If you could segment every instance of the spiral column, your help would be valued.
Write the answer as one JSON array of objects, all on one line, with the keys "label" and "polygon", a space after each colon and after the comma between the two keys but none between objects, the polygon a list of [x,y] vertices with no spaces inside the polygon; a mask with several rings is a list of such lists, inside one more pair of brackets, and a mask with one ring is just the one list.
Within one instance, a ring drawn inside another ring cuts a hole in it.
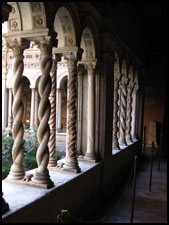
[{"label": "spiral column", "polygon": [[119,107],[118,103],[119,99],[119,85],[120,75],[121,77],[120,73],[115,73],[114,78],[114,103],[113,120],[113,149],[117,149],[120,150],[120,148],[118,140],[118,132],[119,128],[118,127],[119,117],[118,113],[119,115]]},{"label": "spiral column", "polygon": [[49,98],[51,106],[51,112],[49,120],[50,132],[50,137],[48,146],[49,148],[49,153],[50,157],[49,158],[49,162],[48,167],[56,167],[57,163],[56,157],[55,156],[56,132],[56,83],[57,65],[57,61],[58,63],[61,59],[61,54],[54,54],[54,56],[52,68],[50,75],[51,77],[52,85],[50,94]]},{"label": "spiral column", "polygon": [[81,171],[80,167],[79,167],[76,154],[77,135],[76,126],[77,115],[76,108],[76,101],[77,93],[76,89],[77,69],[77,62],[79,57],[78,57],[81,52],[76,52],[78,53],[72,52],[66,52],[65,54],[64,52],[64,57],[67,61],[68,73],[68,97],[67,101],[68,117],[67,124],[68,128],[67,135],[66,152],[66,156],[63,167],[63,170],[69,170],[77,173]]},{"label": "spiral column", "polygon": [[131,131],[132,135],[132,140],[135,141],[137,140],[136,135],[136,122],[137,106],[137,93],[139,89],[139,85],[136,83],[135,82],[132,94],[133,101],[132,108],[132,127]]},{"label": "spiral column", "polygon": [[13,113],[13,126],[12,133],[14,140],[13,146],[12,149],[12,154],[13,164],[11,167],[10,172],[6,180],[22,180],[24,176],[24,169],[22,163],[24,155],[24,151],[22,143],[22,141],[24,133],[24,129],[22,121],[23,116],[24,112],[24,106],[22,100],[23,87],[22,82],[22,77],[24,66],[23,57],[24,59],[23,53],[26,48],[29,48],[29,41],[26,40],[21,38],[17,38],[19,39],[10,40],[7,42],[7,46],[12,49],[14,58],[13,69],[13,75],[14,77],[12,90],[14,99],[13,101],[13,105],[12,109]]},{"label": "spiral column", "polygon": [[128,80],[127,78],[123,76],[120,82],[121,96],[121,103],[120,120],[120,132],[119,145],[123,146],[127,146],[125,135],[126,133],[126,118],[127,102],[127,84]]},{"label": "spiral column", "polygon": [[51,90],[51,80],[50,73],[52,66],[52,44],[51,37],[49,36],[47,37],[46,37],[42,40],[35,42],[37,43],[41,53],[40,58],[40,69],[42,74],[39,81],[38,90],[40,97],[40,101],[38,111],[38,115],[40,122],[37,133],[38,143],[39,141],[39,147],[37,151],[36,158],[38,166],[32,179],[33,182],[44,185],[44,187],[49,188],[53,186],[53,183],[50,178],[48,169],[47,169],[49,158],[49,153],[48,144],[50,136],[50,128],[48,122],[50,117],[51,107],[49,99],[49,97]]},{"label": "spiral column", "polygon": [[88,118],[87,123],[87,150],[84,158],[88,160],[96,161],[95,146],[95,108],[95,90],[94,86],[95,82],[95,72],[94,74],[96,63],[87,63],[89,64],[85,64],[88,74],[88,109],[87,114]]},{"label": "spiral column", "polygon": [[127,99],[127,114],[126,129],[126,139],[127,143],[131,143],[133,142],[132,139],[131,133],[132,123],[131,125],[132,121],[132,90],[133,92],[134,83],[131,81],[130,81],[127,87],[128,98]]}]

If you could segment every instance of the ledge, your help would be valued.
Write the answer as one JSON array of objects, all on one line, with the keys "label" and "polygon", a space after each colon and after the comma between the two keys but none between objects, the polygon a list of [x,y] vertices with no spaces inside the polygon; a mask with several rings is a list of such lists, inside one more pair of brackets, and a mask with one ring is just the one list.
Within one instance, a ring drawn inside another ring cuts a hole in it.
[{"label": "ledge", "polygon": [[[92,191],[87,193],[92,195],[94,191],[93,188],[95,186],[95,192],[100,186],[100,178],[101,166],[102,162],[95,163],[89,162],[78,162],[82,172],[76,173],[65,171],[49,171],[51,179],[54,183],[54,187],[50,189],[46,189],[35,187],[28,186],[24,185],[13,184],[7,183],[4,179],[2,182],[2,189],[4,193],[4,199],[9,205],[10,210],[3,214],[2,218],[3,222],[21,222],[28,221],[32,222],[39,221],[43,222],[44,221],[49,222],[50,220],[54,222],[54,216],[56,219],[57,213],[57,209],[63,209],[65,207],[71,211],[75,207],[79,206],[75,201],[83,201],[90,197],[85,194],[85,190],[90,188]],[[84,191],[81,184],[87,179],[91,179],[93,173],[99,175],[96,175],[97,179],[94,178],[91,184],[93,187],[89,187],[84,185]],[[74,199],[74,205],[66,204],[69,203],[69,198],[73,198],[74,195],[78,197],[77,191],[82,191],[80,198]],[[41,209],[43,212],[43,205],[45,202],[48,207],[46,209],[46,215],[39,211]],[[50,215],[51,211],[50,208],[52,204],[55,209],[55,215]],[[34,204],[40,208],[32,212],[31,209]],[[55,204],[52,202],[55,198]],[[32,172],[36,170],[35,169],[30,171]],[[25,216],[22,215],[26,212]],[[47,201],[47,195],[49,198]],[[68,196],[66,200],[65,196]],[[75,183],[77,184],[75,188]],[[27,217],[32,217],[31,219]],[[62,202],[62,204],[58,203]]]},{"label": "ledge", "polygon": [[135,143],[139,141],[140,140],[135,140],[131,143],[130,143],[126,146],[121,146],[120,144],[120,150],[118,149],[112,149],[112,155],[115,155],[125,150],[126,149],[127,149],[131,146],[135,144]]}]

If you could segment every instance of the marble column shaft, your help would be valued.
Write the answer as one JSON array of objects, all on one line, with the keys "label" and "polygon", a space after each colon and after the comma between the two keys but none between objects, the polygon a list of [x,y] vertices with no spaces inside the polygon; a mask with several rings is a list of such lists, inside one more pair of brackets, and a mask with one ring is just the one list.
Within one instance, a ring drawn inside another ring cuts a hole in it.
[{"label": "marble column shaft", "polygon": [[8,97],[9,95],[8,106],[8,128],[11,129],[12,129],[12,122],[13,118],[12,113],[12,97],[13,99],[12,92],[12,88],[9,88],[9,93]]},{"label": "marble column shaft", "polygon": [[13,70],[14,79],[12,88],[13,94],[14,97],[12,111],[13,109],[13,119],[14,117],[12,135],[13,133],[14,142],[12,150],[12,154],[13,164],[11,168],[10,172],[7,178],[5,179],[14,180],[19,180],[23,179],[24,175],[24,169],[22,163],[24,155],[24,151],[22,143],[22,141],[24,133],[24,129],[22,121],[23,116],[24,112],[24,106],[22,100],[23,85],[22,84],[22,75],[24,67],[23,58],[24,58],[23,53],[23,51],[27,48],[29,48],[29,41],[26,40],[21,38],[17,38],[19,39],[10,40],[7,43],[8,47],[12,49],[14,57]]},{"label": "marble column shaft", "polygon": [[118,129],[119,115],[119,107],[118,103],[119,99],[119,85],[120,75],[121,77],[120,73],[115,73],[114,76],[114,102],[113,119],[113,149],[117,149],[119,150],[120,148],[118,140],[118,131],[119,127]]},{"label": "marble column shaft", "polygon": [[92,160],[96,160],[95,147],[95,66],[97,65],[90,63],[89,63],[85,65],[88,73],[88,102],[87,121],[87,150],[85,156],[86,159]]},{"label": "marble column shaft", "polygon": [[127,84],[128,80],[123,74],[121,81],[120,81],[121,97],[121,101],[120,118],[120,132],[119,145],[126,146],[127,146],[125,134],[126,134],[126,118],[127,102]]},{"label": "marble column shaft", "polygon": [[136,122],[137,106],[137,94],[139,87],[139,85],[135,83],[133,90],[132,97],[133,97],[132,112],[132,127],[131,131],[132,135],[132,140],[134,140],[132,141],[137,140],[136,135]]},{"label": "marble column shaft", "polygon": [[57,110],[57,132],[61,132],[62,130],[62,126],[61,121],[62,123],[61,119],[62,121],[62,89],[57,89],[57,108],[56,106]]},{"label": "marble column shaft", "polygon": [[54,185],[50,178],[48,169],[47,168],[49,160],[49,151],[48,144],[50,136],[50,128],[48,123],[49,121],[51,109],[50,100],[49,102],[49,97],[51,90],[52,83],[51,82],[50,72],[52,67],[52,49],[53,45],[52,42],[52,38],[53,37],[49,36],[43,39],[36,42],[38,46],[40,49],[40,69],[42,73],[42,74],[39,81],[38,90],[40,97],[40,101],[38,111],[38,115],[40,122],[37,133],[37,137],[38,139],[39,145],[36,156],[38,167],[36,170],[32,179],[33,182],[45,185],[49,188],[53,186]]},{"label": "marble column shaft", "polygon": [[35,110],[35,88],[31,88],[32,91],[31,96],[31,108],[30,123],[30,129],[33,129],[34,122]]},{"label": "marble column shaft", "polygon": [[131,133],[132,123],[131,125],[132,121],[132,94],[134,83],[131,81],[130,81],[127,87],[127,91],[128,89],[127,94],[127,114],[126,129],[126,139],[127,143],[131,143],[133,142],[132,139]]},{"label": "marble column shaft", "polygon": [[57,82],[56,78],[57,70],[57,64],[61,59],[61,54],[55,54],[54,56],[52,68],[50,76],[51,76],[52,83],[51,92],[49,98],[51,106],[51,112],[49,121],[50,129],[50,137],[48,147],[49,145],[49,154],[50,154],[48,167],[54,167],[57,165],[57,161],[55,156],[56,138],[56,88]]},{"label": "marble column shaft", "polygon": [[66,154],[65,162],[63,166],[63,169],[72,171],[77,172],[81,172],[80,168],[78,164],[76,153],[77,136],[76,125],[77,116],[76,107],[76,100],[77,92],[76,88],[77,70],[77,62],[79,57],[79,53],[81,55],[82,53],[80,48],[79,50],[81,51],[73,52],[66,52],[64,53],[64,57],[67,61],[68,73],[68,98],[67,103],[68,117],[67,122],[68,126],[67,133]]}]

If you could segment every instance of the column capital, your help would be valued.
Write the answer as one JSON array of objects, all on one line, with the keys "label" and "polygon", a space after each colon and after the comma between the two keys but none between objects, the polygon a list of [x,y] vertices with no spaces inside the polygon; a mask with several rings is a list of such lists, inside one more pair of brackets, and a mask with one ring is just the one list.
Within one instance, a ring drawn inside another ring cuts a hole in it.
[{"label": "column capital", "polygon": [[120,75],[122,74],[118,72],[114,72],[114,80],[120,81],[122,75]]},{"label": "column capital", "polygon": [[95,61],[86,62],[84,63],[85,67],[85,68],[88,72],[88,75],[94,75],[94,71],[96,67],[97,61],[98,60],[93,60]]},{"label": "column capital", "polygon": [[62,54],[60,53],[55,53],[54,52],[53,57],[54,55],[53,60],[58,63],[60,61],[61,61]]},{"label": "column capital", "polygon": [[81,60],[82,55],[83,51],[83,49],[79,48],[77,49],[79,50],[73,51],[65,51],[63,54],[65,60],[67,60],[69,66],[70,64],[70,66],[75,64],[73,63],[77,63],[76,62]]},{"label": "column capital", "polygon": [[85,72],[85,65],[83,64],[78,64],[77,68],[77,72],[78,76],[82,76]]},{"label": "column capital", "polygon": [[129,80],[128,78],[123,75],[122,76],[120,81],[120,85],[123,85],[121,86],[126,85],[127,85]]},{"label": "column capital", "polygon": [[42,37],[37,38],[34,42],[35,42],[35,43],[41,51],[42,53],[47,54],[52,54],[52,49],[53,47],[57,47],[58,41],[56,38],[56,36],[44,36]]},{"label": "column capital", "polygon": [[23,51],[28,48],[29,48],[30,44],[30,41],[27,40],[23,38],[8,38],[6,41],[7,48],[9,48],[13,50],[14,56],[16,55],[20,55],[23,54]]}]

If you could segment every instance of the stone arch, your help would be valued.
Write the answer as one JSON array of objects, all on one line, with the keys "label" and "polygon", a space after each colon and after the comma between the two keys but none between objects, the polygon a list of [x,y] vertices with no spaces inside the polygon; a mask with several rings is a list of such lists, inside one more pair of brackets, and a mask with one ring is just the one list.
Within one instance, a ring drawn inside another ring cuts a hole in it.
[{"label": "stone arch", "polygon": [[130,64],[128,73],[128,77],[132,82],[134,78],[133,70],[133,66],[131,65]]},{"label": "stone arch", "polygon": [[[86,35],[86,37],[88,32],[91,37],[89,37],[90,41],[92,41],[93,46],[92,47],[94,50],[95,54],[95,58],[99,58],[100,54],[100,43],[98,29],[96,26],[96,24],[93,19],[92,17],[88,16],[84,19],[84,23],[82,25],[81,44],[80,42],[81,46],[81,48],[83,48],[82,45],[83,47],[85,43],[82,43],[86,41],[85,39],[86,39],[85,35]],[[84,55],[86,53],[83,53],[83,57]]]},{"label": "stone arch", "polygon": [[90,29],[91,28],[85,27],[82,33],[81,42],[81,46],[80,46],[84,51],[82,55],[82,61],[95,59],[96,55],[95,50],[95,46],[92,33]]},{"label": "stone arch", "polygon": [[9,16],[8,25],[9,32],[18,31],[22,31],[33,30],[37,29],[46,28],[47,25],[46,20],[46,15],[45,11],[44,4],[43,2],[17,2],[19,3],[13,2],[9,2],[8,5],[9,3],[12,7],[12,11]]},{"label": "stone arch", "polygon": [[123,58],[122,61],[121,67],[121,71],[122,75],[127,77],[127,63],[125,58]]},{"label": "stone arch", "polygon": [[54,31],[58,33],[57,40],[58,38],[58,48],[73,46],[76,46],[76,38],[75,29],[71,15],[68,10],[67,8],[62,6],[57,11],[55,15],[54,21],[54,25],[53,27]]},{"label": "stone arch", "polygon": [[57,88],[60,88],[61,86],[62,81],[63,83],[63,79],[65,79],[68,75],[68,73],[64,71],[64,72],[58,75],[57,82]]},{"label": "stone arch", "polygon": [[120,72],[120,65],[119,56],[117,52],[115,50],[114,57],[115,55],[114,68],[114,72]]}]

